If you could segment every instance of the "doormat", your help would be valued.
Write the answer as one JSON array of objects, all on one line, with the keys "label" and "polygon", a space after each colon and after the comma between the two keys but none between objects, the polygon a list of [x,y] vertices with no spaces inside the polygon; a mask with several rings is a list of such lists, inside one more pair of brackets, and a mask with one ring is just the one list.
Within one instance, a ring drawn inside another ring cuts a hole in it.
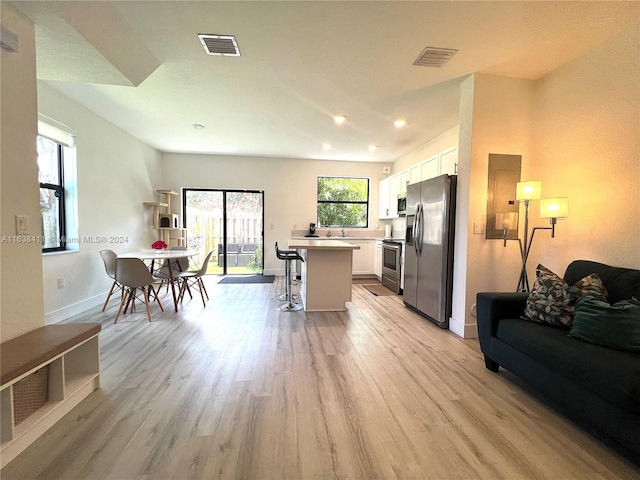
[{"label": "doormat", "polygon": [[377,296],[388,296],[395,295],[397,294],[385,286],[380,284],[366,284],[362,286],[373,294]]},{"label": "doormat", "polygon": [[259,283],[273,283],[275,277],[272,275],[268,276],[260,275],[244,275],[240,276],[229,276],[225,277],[217,283],[224,284],[236,284]]}]

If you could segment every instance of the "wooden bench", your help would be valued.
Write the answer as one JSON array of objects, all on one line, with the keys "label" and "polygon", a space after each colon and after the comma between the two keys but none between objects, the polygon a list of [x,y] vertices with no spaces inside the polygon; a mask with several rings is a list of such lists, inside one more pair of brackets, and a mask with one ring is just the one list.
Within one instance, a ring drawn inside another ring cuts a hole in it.
[{"label": "wooden bench", "polygon": [[[1,467],[3,467],[91,393],[100,387],[100,373],[98,336],[101,329],[101,324],[56,324],[42,327],[0,344],[0,449]],[[15,420],[15,409],[22,407],[14,403],[14,390],[19,383],[28,380],[31,376],[47,367],[46,399],[41,407],[18,424]]]}]

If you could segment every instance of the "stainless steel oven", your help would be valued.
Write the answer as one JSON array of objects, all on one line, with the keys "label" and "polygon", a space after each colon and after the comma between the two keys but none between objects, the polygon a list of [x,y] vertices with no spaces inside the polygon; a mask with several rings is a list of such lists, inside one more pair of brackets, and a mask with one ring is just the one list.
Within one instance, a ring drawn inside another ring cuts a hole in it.
[{"label": "stainless steel oven", "polygon": [[389,240],[384,240],[382,246],[382,252],[383,256],[382,261],[382,284],[396,293],[400,294],[401,288],[401,265],[402,245],[400,242],[396,242]]}]

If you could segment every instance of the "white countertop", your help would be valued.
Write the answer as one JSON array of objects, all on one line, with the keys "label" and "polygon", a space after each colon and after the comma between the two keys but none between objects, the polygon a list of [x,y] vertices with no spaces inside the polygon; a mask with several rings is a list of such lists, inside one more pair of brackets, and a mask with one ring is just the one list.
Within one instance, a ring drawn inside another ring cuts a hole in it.
[{"label": "white countertop", "polygon": [[328,238],[318,239],[320,238],[307,238],[303,239],[291,238],[288,242],[288,247],[292,249],[321,250],[353,250],[360,249],[360,246],[349,243],[346,241]]},{"label": "white countertop", "polygon": [[311,237],[297,236],[291,237],[291,239],[300,240],[322,240],[320,241],[335,240],[345,241],[347,242],[351,240],[382,240],[384,237],[362,236],[348,236],[334,235],[330,237],[324,235],[316,237]]}]

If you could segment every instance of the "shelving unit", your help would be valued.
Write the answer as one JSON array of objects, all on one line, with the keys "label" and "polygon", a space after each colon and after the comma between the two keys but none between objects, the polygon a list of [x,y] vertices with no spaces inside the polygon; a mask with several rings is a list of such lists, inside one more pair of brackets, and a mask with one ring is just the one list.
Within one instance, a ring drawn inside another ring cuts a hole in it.
[{"label": "shelving unit", "polygon": [[171,198],[178,195],[178,193],[171,190],[159,189],[155,191],[163,196],[162,202],[143,202],[144,205],[153,207],[153,223],[152,228],[157,229],[159,233],[159,238],[157,239],[164,241],[169,247],[176,246],[186,246],[186,229],[180,227],[176,228],[168,227],[161,227],[159,219],[162,214],[171,214]]},{"label": "shelving unit", "polygon": [[[58,355],[46,360],[4,384],[0,393],[0,438],[1,466],[3,467],[77,405],[92,392],[100,387],[100,370],[98,329],[93,336],[70,347]],[[15,385],[31,376],[42,368],[48,368],[47,390],[45,403],[33,413],[16,425],[15,418],[14,391]]]}]

